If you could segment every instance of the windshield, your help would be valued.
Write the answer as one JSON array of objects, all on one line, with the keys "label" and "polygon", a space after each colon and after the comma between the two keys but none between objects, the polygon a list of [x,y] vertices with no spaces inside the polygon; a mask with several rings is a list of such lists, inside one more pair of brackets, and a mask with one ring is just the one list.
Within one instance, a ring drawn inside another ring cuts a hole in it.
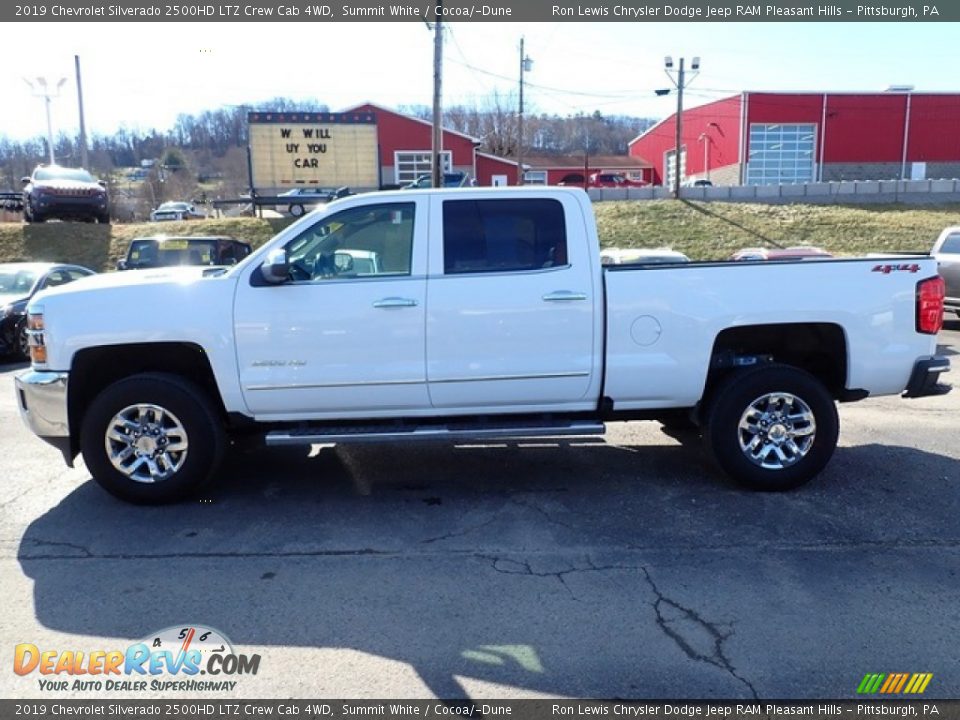
[{"label": "windshield", "polygon": [[96,181],[90,173],[83,169],[79,169],[56,167],[37,168],[34,177],[37,180],[67,180],[79,182],[84,182],[95,183]]},{"label": "windshield", "polygon": [[134,240],[131,244],[126,264],[127,268],[136,269],[186,265],[211,265],[216,263],[216,240],[169,240],[162,242],[152,239]]},{"label": "windshield", "polygon": [[188,208],[188,204],[183,202],[165,202],[160,205],[158,209],[161,210],[185,210]]},{"label": "windshield", "polygon": [[28,294],[36,282],[37,277],[37,273],[32,270],[20,268],[13,266],[6,266],[0,265],[0,295],[15,295],[22,296]]}]

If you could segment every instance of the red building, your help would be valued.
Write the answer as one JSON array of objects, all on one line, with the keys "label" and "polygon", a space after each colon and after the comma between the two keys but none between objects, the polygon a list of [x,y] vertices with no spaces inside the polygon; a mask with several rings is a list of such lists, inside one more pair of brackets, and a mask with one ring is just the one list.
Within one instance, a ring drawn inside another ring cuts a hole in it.
[{"label": "red building", "polygon": [[[845,180],[960,178],[960,94],[916,93],[908,90],[877,93],[744,93],[683,111],[680,163],[681,182],[707,178],[716,185],[774,184]],[[643,133],[629,143],[629,155],[651,162],[655,184],[672,185],[676,147],[676,117],[675,113]]]},{"label": "red building", "polygon": [[[432,123],[412,116],[405,115],[371,103],[348,108],[347,112],[365,112],[374,114],[376,118],[380,161],[380,187],[387,187],[412,182],[419,176],[431,173],[432,141]],[[444,169],[448,171],[462,171],[478,185],[517,185],[517,165],[516,161],[479,152],[480,140],[454,130],[444,129],[442,135]]]}]

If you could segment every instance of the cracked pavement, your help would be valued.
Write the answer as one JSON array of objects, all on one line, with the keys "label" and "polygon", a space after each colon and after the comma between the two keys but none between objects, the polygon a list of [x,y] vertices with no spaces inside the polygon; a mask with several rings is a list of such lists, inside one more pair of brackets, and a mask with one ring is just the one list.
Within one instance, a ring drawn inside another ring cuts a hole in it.
[{"label": "cracked pavement", "polygon": [[[825,474],[798,492],[779,495],[742,492],[711,470],[693,438],[682,444],[651,423],[613,426],[603,442],[547,442],[291,449],[236,453],[201,500],[168,508],[136,508],[101,493],[82,466],[66,471],[56,451],[32,437],[16,417],[12,378],[18,367],[0,365],[0,581],[5,605],[0,617],[0,646],[9,658],[16,643],[75,650],[120,649],[164,627],[196,622],[222,630],[242,652],[262,654],[260,673],[239,679],[240,697],[493,698],[553,697],[770,699],[851,698],[865,672],[933,672],[926,697],[956,697],[960,682],[955,639],[960,628],[960,393],[911,401],[883,397],[841,407],[841,447]],[[38,697],[37,677],[16,677],[8,668],[0,674],[2,697]],[[960,351],[960,324],[953,322],[941,338],[950,353]]]}]

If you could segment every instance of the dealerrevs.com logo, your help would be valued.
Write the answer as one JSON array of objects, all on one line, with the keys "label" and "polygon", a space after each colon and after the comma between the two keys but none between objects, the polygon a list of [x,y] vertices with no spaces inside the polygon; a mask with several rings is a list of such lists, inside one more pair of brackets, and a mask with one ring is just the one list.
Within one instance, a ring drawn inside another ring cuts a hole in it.
[{"label": "dealerrevs.com logo", "polygon": [[248,655],[236,653],[231,642],[223,633],[211,628],[195,624],[166,628],[122,649],[100,650],[43,649],[32,643],[22,643],[15,646],[13,669],[18,676],[29,676],[37,672],[39,689],[43,691],[115,691],[138,692],[148,691],[234,691],[239,681],[233,677],[257,674],[261,658],[259,654]]}]

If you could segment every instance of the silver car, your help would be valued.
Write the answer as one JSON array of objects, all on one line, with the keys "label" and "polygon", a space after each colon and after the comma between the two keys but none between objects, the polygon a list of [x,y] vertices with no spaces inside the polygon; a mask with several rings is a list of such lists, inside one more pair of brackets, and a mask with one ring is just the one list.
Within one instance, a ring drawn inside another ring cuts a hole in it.
[{"label": "silver car", "polygon": [[945,229],[934,244],[931,254],[937,261],[939,274],[945,280],[945,309],[952,310],[960,317],[960,226],[953,226]]}]

